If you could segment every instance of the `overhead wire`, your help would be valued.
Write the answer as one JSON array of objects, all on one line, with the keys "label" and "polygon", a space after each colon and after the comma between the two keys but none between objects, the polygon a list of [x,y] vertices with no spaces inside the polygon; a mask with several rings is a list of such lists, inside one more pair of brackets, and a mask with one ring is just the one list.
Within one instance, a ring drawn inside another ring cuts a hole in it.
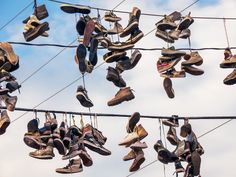
[{"label": "overhead wire", "polygon": [[13,17],[1,27],[0,26],[0,31],[3,29],[7,26],[13,21],[22,13],[29,7],[34,4],[34,1],[31,2],[21,10]]}]

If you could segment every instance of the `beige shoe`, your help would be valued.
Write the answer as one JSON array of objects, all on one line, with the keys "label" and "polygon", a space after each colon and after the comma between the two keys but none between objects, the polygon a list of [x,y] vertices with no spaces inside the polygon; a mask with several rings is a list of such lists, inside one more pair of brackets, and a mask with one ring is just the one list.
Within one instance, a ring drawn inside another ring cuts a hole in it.
[{"label": "beige shoe", "polygon": [[137,131],[130,133],[124,138],[122,142],[119,143],[120,146],[126,145],[124,146],[129,146],[133,143],[139,139],[139,135],[138,135]]},{"label": "beige shoe", "polygon": [[7,42],[0,42],[0,48],[5,51],[6,56],[7,58],[11,64],[16,65],[19,61],[19,56],[16,55],[11,45],[12,44],[10,44]]},{"label": "beige shoe", "polygon": [[135,159],[136,155],[134,151],[135,150],[131,150],[128,154],[123,157],[123,161],[127,161],[130,160]]},{"label": "beige shoe", "polygon": [[199,54],[198,52],[191,52],[190,54],[186,54],[184,57],[184,59],[187,61],[184,61],[180,64],[183,66],[189,66],[194,65],[199,66],[203,63],[203,59],[202,58]]}]

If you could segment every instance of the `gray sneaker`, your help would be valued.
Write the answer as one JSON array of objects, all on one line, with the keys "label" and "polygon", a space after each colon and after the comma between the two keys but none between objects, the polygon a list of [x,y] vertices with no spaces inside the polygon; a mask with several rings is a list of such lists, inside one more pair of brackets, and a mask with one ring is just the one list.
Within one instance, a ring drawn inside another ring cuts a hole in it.
[{"label": "gray sneaker", "polygon": [[56,171],[58,173],[66,174],[77,173],[82,172],[83,170],[82,164],[80,159],[74,159],[70,160],[68,165],[65,167],[61,168],[57,168]]}]

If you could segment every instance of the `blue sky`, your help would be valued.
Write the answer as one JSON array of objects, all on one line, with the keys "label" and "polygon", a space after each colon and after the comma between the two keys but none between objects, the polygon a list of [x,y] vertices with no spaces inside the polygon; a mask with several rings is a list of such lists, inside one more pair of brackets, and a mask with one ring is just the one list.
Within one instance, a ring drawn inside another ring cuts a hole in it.
[{"label": "blue sky", "polygon": [[[223,84],[223,79],[232,71],[220,69],[219,64],[223,59],[223,51],[199,51],[205,62],[202,67],[205,71],[204,76],[194,77],[189,75],[184,79],[173,80],[176,97],[172,100],[168,99],[162,85],[162,81],[156,69],[156,61],[160,55],[160,51],[141,51],[143,56],[137,66],[132,70],[125,72],[122,76],[135,92],[135,99],[113,107],[108,107],[107,103],[116,93],[118,89],[105,79],[107,66],[114,66],[114,64],[105,64],[86,77],[86,84],[89,96],[94,103],[93,112],[101,112],[131,114],[136,111],[146,115],[153,115],[170,116],[174,114],[182,116],[235,115],[235,86],[227,86]],[[30,113],[9,126],[7,133],[1,136],[0,157],[0,177],[24,176],[47,177],[58,176],[54,170],[59,167],[65,166],[68,162],[62,161],[57,151],[55,159],[48,161],[42,161],[30,158],[27,153],[34,150],[26,146],[21,139],[26,131],[27,122],[35,116]],[[22,85],[21,94],[13,93],[18,96],[17,106],[31,108],[50,96],[80,76],[77,66],[74,61],[75,49],[67,49],[35,75]],[[108,138],[106,147],[112,151],[112,155],[108,157],[101,156],[89,151],[94,161],[94,165],[89,168],[84,167],[82,174],[76,174],[71,176],[81,175],[85,177],[99,176],[110,177],[112,173],[114,177],[123,177],[129,174],[128,169],[132,162],[123,162],[122,158],[130,150],[117,145],[125,135],[125,127],[127,120],[123,118],[99,117],[99,127]],[[209,135],[199,139],[206,152],[202,159],[202,176],[214,177],[219,176],[235,177],[233,157],[236,157],[236,141],[232,137],[236,123],[233,121]],[[58,4],[46,1],[38,1],[38,5],[45,2],[50,16],[42,21],[48,21],[50,25],[49,38],[39,38],[31,43],[51,43],[68,44],[76,38],[75,21],[75,16],[61,11]],[[15,51],[20,57],[20,69],[13,73],[20,82],[59,52],[62,48],[46,47],[34,47],[13,45]],[[193,47],[226,47],[226,42],[222,20],[196,20],[190,27],[192,33],[191,40]],[[126,0],[117,10],[131,11],[134,6],[138,7],[144,12],[149,13],[167,14],[173,11],[182,9],[195,1],[185,0],[172,0],[168,1],[146,0],[139,1],[133,0]],[[190,11],[193,16],[236,17],[234,10],[236,4],[234,0],[201,0],[181,15],[186,15]],[[39,107],[43,109],[49,109],[87,112],[88,110],[80,105],[75,96],[77,86],[83,83],[81,79],[62,92]],[[0,41],[24,41],[22,33],[23,29],[22,21],[34,11],[31,6],[5,28],[0,31]],[[144,165],[156,159],[156,153],[153,148],[153,144],[159,139],[158,120],[141,119],[140,122],[150,134],[145,140],[149,147],[145,152],[146,161]],[[16,1],[12,0],[2,0],[0,10],[0,27],[4,24],[31,1],[27,0]],[[191,121],[195,133],[199,135],[223,122],[219,120]],[[135,47],[166,47],[166,43],[155,37],[155,31],[138,42]],[[137,177],[147,176],[151,177],[163,175],[163,166],[159,161],[132,176]],[[72,0],[67,2],[86,4],[91,6],[111,9],[121,0],[78,1]],[[157,17],[141,16],[140,23],[140,28],[145,34],[155,27],[155,23],[161,19]],[[231,46],[236,46],[236,21],[227,21],[228,32]],[[128,14],[116,14],[122,17],[121,24],[125,27],[128,21]],[[175,167],[171,164],[166,166],[167,176],[172,176]],[[188,41],[180,40],[175,43],[176,47],[188,47]],[[23,113],[16,111],[8,114],[13,120]],[[102,49],[99,53],[99,63],[103,62],[102,56],[108,51]],[[43,126],[44,115],[39,113],[40,126]],[[109,24],[102,20],[103,25],[109,28]],[[91,17],[96,15],[97,11],[92,11]],[[57,115],[58,120],[62,120],[62,115]],[[76,123],[79,124],[79,117],[76,117]],[[84,121],[89,122],[89,118],[85,117]],[[172,146],[168,144],[169,149],[174,150]],[[100,12],[103,17],[105,12]],[[79,44],[75,41],[74,45]]]}]

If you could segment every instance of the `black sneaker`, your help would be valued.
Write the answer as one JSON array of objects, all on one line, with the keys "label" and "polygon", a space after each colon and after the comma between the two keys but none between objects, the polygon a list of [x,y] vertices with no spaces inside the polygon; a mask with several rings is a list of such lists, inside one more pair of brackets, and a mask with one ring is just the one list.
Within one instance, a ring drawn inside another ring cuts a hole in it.
[{"label": "black sneaker", "polygon": [[78,60],[79,68],[79,69],[81,73],[85,73],[87,69],[87,67],[85,61],[87,50],[86,52],[86,47],[82,44],[81,44],[77,47],[76,52],[76,59]]},{"label": "black sneaker", "polygon": [[89,56],[89,60],[90,62],[94,67],[97,63],[97,55],[98,41],[96,38],[92,38],[92,40],[90,42],[90,47],[89,52],[90,50]]},{"label": "black sneaker", "polygon": [[82,106],[87,107],[92,107],[93,105],[92,101],[90,100],[87,94],[87,91],[81,86],[80,85],[77,89],[76,97],[79,101]]},{"label": "black sneaker", "polygon": [[86,22],[82,16],[77,23],[76,25],[76,29],[79,34],[80,35],[84,35],[85,25],[86,27]]},{"label": "black sneaker", "polygon": [[10,94],[11,93],[20,88],[22,86],[20,85],[19,85],[17,81],[11,81],[6,84],[6,88],[9,89]]}]

